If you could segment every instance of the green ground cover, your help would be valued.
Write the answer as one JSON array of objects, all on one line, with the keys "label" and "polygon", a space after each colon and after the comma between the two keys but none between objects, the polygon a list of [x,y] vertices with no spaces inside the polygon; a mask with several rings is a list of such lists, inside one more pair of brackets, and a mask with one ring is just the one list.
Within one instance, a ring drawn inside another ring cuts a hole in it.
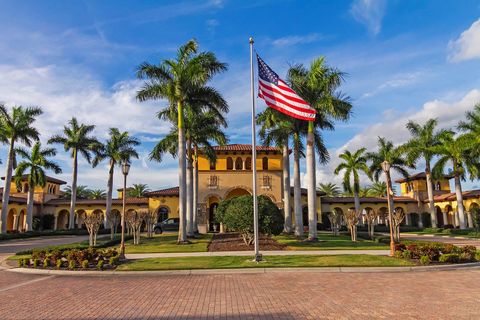
[{"label": "green ground cover", "polygon": [[206,252],[208,249],[208,245],[212,238],[212,234],[201,234],[195,239],[189,239],[190,243],[178,245],[177,242],[178,237],[177,233],[163,233],[165,234],[156,235],[152,238],[144,238],[142,237],[139,245],[133,245],[131,240],[126,242],[126,253],[162,253],[185,252]]},{"label": "green ground cover", "polygon": [[360,238],[356,242],[352,242],[349,235],[344,235],[334,236],[330,234],[323,233],[319,233],[317,242],[302,241],[291,235],[281,235],[273,237],[277,242],[288,245],[287,250],[359,250],[366,249],[373,250],[380,249],[378,250],[388,249],[388,245]]},{"label": "green ground cover", "polygon": [[405,266],[411,266],[415,264],[409,261],[385,256],[359,255],[305,255],[283,256],[268,256],[264,256],[265,262],[257,263],[252,262],[250,258],[243,256],[219,256],[197,257],[169,258],[155,258],[132,260],[119,266],[116,270],[129,271],[162,270],[210,269],[243,268],[263,268],[286,267],[382,267]]}]

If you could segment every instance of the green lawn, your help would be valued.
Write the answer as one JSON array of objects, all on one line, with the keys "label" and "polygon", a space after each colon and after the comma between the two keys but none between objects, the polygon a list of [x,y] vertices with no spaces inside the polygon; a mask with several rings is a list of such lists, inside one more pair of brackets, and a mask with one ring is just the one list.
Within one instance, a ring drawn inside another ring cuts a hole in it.
[{"label": "green lawn", "polygon": [[357,242],[352,242],[349,235],[344,235],[334,236],[329,234],[319,233],[318,236],[319,241],[315,242],[303,241],[298,239],[294,236],[288,235],[284,235],[274,236],[273,238],[280,243],[286,244],[288,250],[355,250],[368,249],[372,250],[379,249],[388,249],[388,245],[374,242],[374,241],[358,238]]},{"label": "green lawn", "polygon": [[126,253],[161,253],[184,252],[206,252],[212,237],[212,234],[200,234],[198,239],[189,239],[190,243],[178,245],[177,242],[178,235],[175,233],[156,235],[152,239],[142,238],[140,245],[133,245],[131,240],[126,243]]},{"label": "green lawn", "polygon": [[414,265],[413,263],[402,259],[398,259],[385,256],[357,255],[325,255],[321,256],[313,255],[300,255],[296,256],[264,256],[265,262],[257,264],[251,261],[250,258],[243,256],[219,256],[197,257],[171,258],[156,258],[133,260],[119,266],[116,270],[129,271],[160,270],[210,269],[241,268],[305,267],[377,267],[410,266]]}]

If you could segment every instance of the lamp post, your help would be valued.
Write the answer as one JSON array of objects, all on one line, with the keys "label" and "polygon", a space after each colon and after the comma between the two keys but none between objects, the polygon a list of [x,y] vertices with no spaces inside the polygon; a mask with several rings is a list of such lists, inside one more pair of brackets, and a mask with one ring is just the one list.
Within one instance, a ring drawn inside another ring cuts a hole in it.
[{"label": "lamp post", "polygon": [[391,187],[390,171],[391,165],[388,161],[384,160],[381,164],[382,170],[383,170],[386,177],[387,189],[387,195],[388,209],[389,219],[390,241],[390,256],[394,256],[395,250],[395,245],[393,235],[393,219],[391,203],[392,192]]},{"label": "lamp post", "polygon": [[126,188],[127,176],[129,172],[130,168],[130,164],[127,160],[122,163],[122,172],[124,176],[123,192],[122,197],[122,205],[121,226],[121,238],[120,253],[120,257],[121,259],[125,259],[125,223],[126,195]]}]

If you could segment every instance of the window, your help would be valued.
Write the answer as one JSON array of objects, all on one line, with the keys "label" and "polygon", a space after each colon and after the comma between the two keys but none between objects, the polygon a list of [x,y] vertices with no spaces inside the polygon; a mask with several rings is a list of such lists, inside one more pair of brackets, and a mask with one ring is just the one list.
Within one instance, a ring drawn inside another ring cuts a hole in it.
[{"label": "window", "polygon": [[242,170],[243,168],[243,163],[242,158],[238,157],[235,161],[235,169],[238,170]]},{"label": "window", "polygon": [[271,189],[272,185],[272,180],[271,176],[265,175],[264,177],[263,175],[262,182],[262,189]]},{"label": "window", "polygon": [[209,189],[217,189],[218,187],[218,176],[212,175],[209,177],[208,184]]},{"label": "window", "polygon": [[228,157],[227,160],[227,170],[232,170],[233,168],[233,161],[231,157]]},{"label": "window", "polygon": [[216,163],[214,161],[210,161],[210,170],[215,170],[216,168]]},{"label": "window", "polygon": [[263,157],[262,162],[262,169],[264,170],[268,170],[268,159],[267,157]]},{"label": "window", "polygon": [[169,211],[167,207],[160,207],[158,211],[158,222],[162,222],[168,219],[168,213]]},{"label": "window", "polygon": [[252,168],[252,162],[251,157],[247,157],[246,159],[246,163],[245,164],[246,170],[251,170]]}]

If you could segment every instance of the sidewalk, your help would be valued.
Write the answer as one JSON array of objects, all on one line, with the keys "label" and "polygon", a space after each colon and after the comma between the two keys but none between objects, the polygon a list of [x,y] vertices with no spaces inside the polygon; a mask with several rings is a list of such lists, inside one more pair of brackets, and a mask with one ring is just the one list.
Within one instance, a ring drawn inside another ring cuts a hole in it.
[{"label": "sidewalk", "polygon": [[[285,251],[260,251],[265,256],[283,256],[306,255],[357,255],[361,254],[366,255],[376,255],[383,256],[389,254],[389,250],[306,250],[302,251],[289,250]],[[130,254],[126,254],[126,259],[135,259],[158,258],[185,257],[196,257],[219,256],[253,256],[253,251],[222,251],[220,252],[197,252],[175,253],[148,253]]]}]

